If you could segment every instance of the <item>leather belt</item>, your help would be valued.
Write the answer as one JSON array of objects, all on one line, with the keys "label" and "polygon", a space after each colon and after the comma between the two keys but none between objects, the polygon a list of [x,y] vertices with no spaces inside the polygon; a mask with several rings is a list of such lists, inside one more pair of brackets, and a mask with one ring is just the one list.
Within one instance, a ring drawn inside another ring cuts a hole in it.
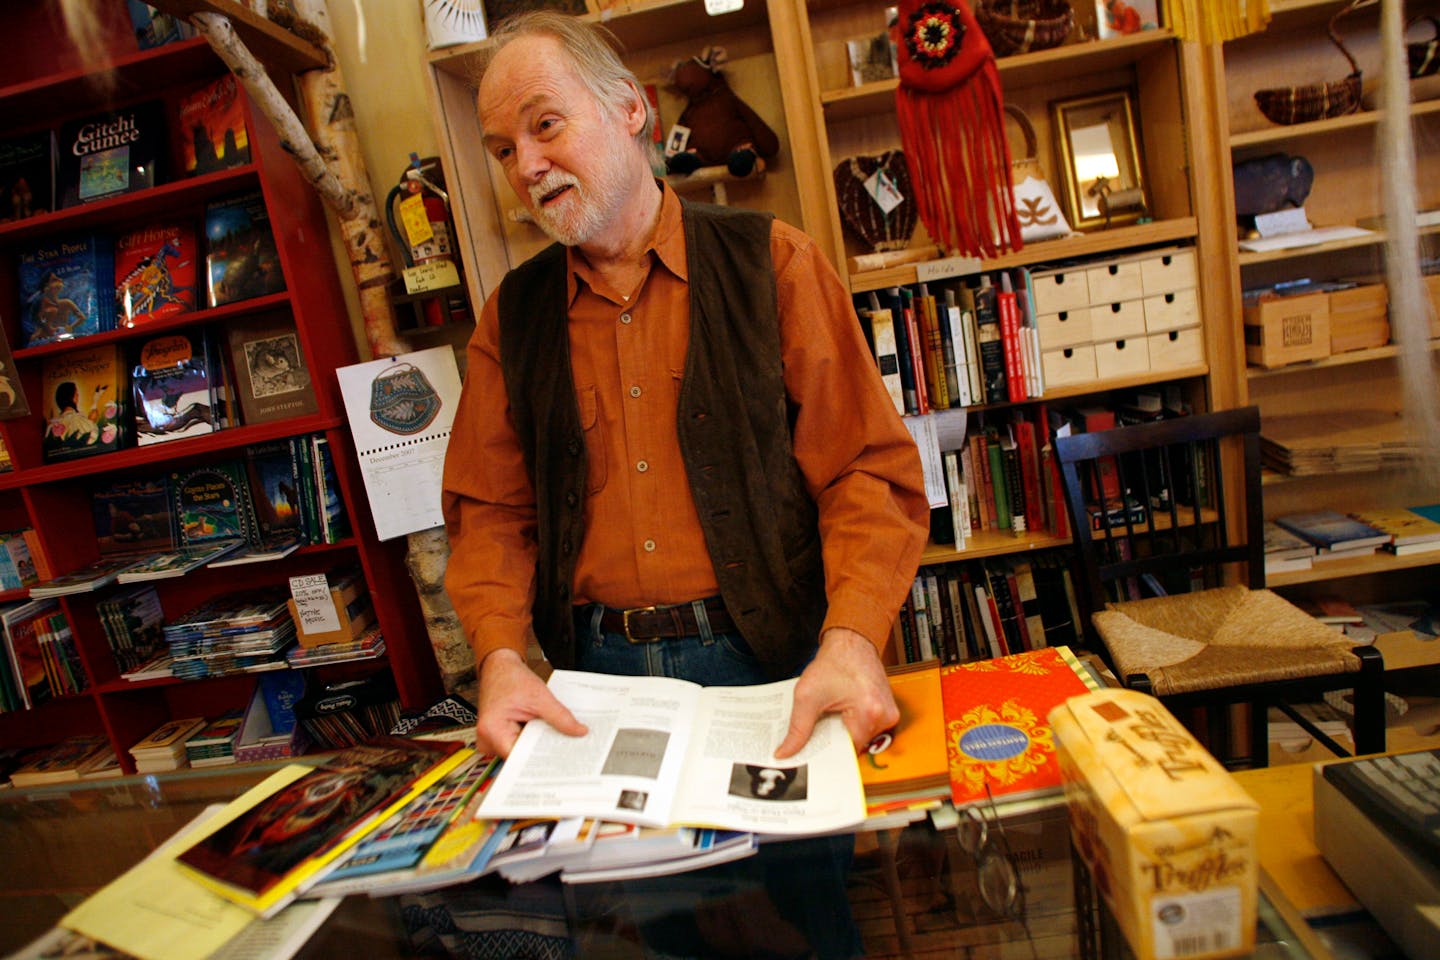
[{"label": "leather belt", "polygon": [[[620,609],[605,607],[600,622],[601,629],[610,633],[621,633],[630,643],[648,643],[662,639],[697,635],[701,633],[694,606],[690,603]],[[701,600],[712,632],[733,632],[735,626],[720,597],[716,596]]]}]

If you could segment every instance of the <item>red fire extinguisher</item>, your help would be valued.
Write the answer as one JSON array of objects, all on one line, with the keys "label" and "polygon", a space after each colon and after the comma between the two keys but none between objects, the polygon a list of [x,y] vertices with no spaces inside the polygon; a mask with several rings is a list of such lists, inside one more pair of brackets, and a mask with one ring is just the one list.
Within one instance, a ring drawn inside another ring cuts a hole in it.
[{"label": "red fire extinguisher", "polygon": [[447,322],[464,322],[472,319],[464,290],[460,259],[455,242],[456,232],[450,214],[448,198],[438,158],[422,158],[411,152],[409,165],[386,199],[386,210],[390,228],[408,268],[430,263],[440,264],[453,271],[454,287],[421,303],[425,324],[437,327]]}]

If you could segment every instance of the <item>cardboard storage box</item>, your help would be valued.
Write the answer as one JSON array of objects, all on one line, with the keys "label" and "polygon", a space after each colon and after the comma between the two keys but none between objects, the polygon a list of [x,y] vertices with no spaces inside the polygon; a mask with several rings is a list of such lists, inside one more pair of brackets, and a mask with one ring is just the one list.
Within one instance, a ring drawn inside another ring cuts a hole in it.
[{"label": "cardboard storage box", "polygon": [[1385,345],[1390,341],[1390,326],[1388,320],[1388,290],[1384,284],[1367,284],[1329,292],[1330,328],[1330,350],[1332,354]]},{"label": "cardboard storage box", "polygon": [[1138,960],[1182,956],[1189,960],[1247,954],[1254,948],[1258,882],[1257,843],[1258,805],[1156,698],[1131,689],[1107,689],[1071,698],[1048,714],[1063,777],[1075,845]]},{"label": "cardboard storage box", "polygon": [[363,578],[357,574],[345,578],[330,588],[330,594],[340,626],[338,630],[308,633],[304,631],[297,606],[293,598],[288,601],[289,612],[296,625],[298,642],[302,647],[309,648],[331,643],[353,641],[373,620],[373,605]]},{"label": "cardboard storage box", "polygon": [[1265,295],[1244,304],[1243,315],[1247,362],[1261,367],[1272,368],[1328,356],[1330,351],[1329,293],[1314,292],[1292,296]]}]

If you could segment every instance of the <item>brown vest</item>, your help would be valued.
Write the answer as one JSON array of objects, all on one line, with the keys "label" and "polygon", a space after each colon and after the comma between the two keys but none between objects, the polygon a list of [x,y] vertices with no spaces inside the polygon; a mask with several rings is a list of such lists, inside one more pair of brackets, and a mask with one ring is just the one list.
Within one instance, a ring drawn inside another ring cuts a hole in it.
[{"label": "brown vest", "polygon": [[[826,608],[818,515],[791,449],[791,416],[783,383],[769,215],[702,204],[682,204],[690,281],[690,335],[678,409],[678,439],[689,483],[724,602],[746,641],[774,679],[795,675],[814,652]],[[584,537],[583,505],[588,462],[569,354],[565,248],[556,243],[506,275],[498,293],[501,362],[513,418],[536,495],[538,552],[533,620],[536,635],[551,664],[563,669],[575,663],[571,591],[576,558]]]}]

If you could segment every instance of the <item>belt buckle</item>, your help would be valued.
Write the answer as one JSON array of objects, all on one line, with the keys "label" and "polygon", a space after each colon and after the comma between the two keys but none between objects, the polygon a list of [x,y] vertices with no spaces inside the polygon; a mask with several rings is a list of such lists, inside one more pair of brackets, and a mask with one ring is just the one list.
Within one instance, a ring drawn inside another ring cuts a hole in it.
[{"label": "belt buckle", "polygon": [[632,614],[640,613],[655,612],[658,608],[653,605],[637,608],[628,608],[622,611],[622,625],[623,633],[627,641],[632,644],[650,643],[659,638],[635,638],[630,631],[630,618]]}]

